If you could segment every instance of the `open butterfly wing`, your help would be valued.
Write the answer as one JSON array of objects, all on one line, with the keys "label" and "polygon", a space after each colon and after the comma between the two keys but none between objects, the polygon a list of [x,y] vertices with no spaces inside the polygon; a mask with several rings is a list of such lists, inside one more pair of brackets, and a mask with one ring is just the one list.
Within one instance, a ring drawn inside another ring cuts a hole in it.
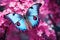
[{"label": "open butterfly wing", "polygon": [[[15,13],[14,14],[8,14],[5,16],[8,18],[12,21],[12,23],[14,23],[17,28],[23,31],[27,29],[26,20],[29,20],[30,23],[32,26],[33,27],[38,24],[39,20],[38,20],[39,19],[38,16],[39,16],[39,8],[42,5],[38,3],[33,5],[33,6],[28,9],[28,12],[27,12],[26,17]],[[27,17],[27,19],[25,19]],[[25,17],[25,18],[24,17]]]},{"label": "open butterfly wing", "polygon": [[38,26],[39,19],[38,21],[39,17],[38,19],[39,13],[39,9],[41,5],[42,4],[37,3],[33,5],[33,6],[28,9],[27,13],[27,17],[32,26],[35,27],[37,24]]},{"label": "open butterfly wing", "polygon": [[23,30],[23,31],[27,29],[25,23],[25,21],[22,15],[16,14],[9,14],[5,16],[8,17],[15,25],[18,29]]}]

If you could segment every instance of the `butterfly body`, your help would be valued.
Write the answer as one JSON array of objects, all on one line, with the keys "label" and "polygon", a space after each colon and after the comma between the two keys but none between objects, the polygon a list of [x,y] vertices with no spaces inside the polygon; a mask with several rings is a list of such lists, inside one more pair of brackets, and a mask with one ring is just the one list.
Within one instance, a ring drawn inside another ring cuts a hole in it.
[{"label": "butterfly body", "polygon": [[39,17],[38,19],[39,14],[38,16],[39,12],[39,9],[38,9],[41,5],[39,7],[39,4],[34,4],[33,6],[29,8],[25,16],[24,14],[23,16],[19,14],[15,13],[13,14],[9,14],[5,16],[8,17],[12,22],[13,23],[14,23],[17,28],[23,31],[36,26],[37,24],[38,26],[39,19],[38,21]]}]

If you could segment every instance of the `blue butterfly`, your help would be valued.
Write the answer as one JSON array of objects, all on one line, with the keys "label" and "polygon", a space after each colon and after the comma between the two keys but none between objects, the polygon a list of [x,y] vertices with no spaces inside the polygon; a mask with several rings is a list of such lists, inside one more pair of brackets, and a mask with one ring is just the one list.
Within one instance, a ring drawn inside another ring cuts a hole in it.
[{"label": "blue butterfly", "polygon": [[32,5],[28,10],[26,14],[26,15],[23,16],[19,14],[14,13],[12,14],[7,14],[6,17],[10,19],[15,25],[18,29],[23,30],[21,31],[27,30],[27,26],[30,26],[31,28],[36,26],[37,24],[38,26],[39,20],[39,16],[38,18],[39,14],[39,7],[42,5],[39,3],[35,3],[37,4]]}]

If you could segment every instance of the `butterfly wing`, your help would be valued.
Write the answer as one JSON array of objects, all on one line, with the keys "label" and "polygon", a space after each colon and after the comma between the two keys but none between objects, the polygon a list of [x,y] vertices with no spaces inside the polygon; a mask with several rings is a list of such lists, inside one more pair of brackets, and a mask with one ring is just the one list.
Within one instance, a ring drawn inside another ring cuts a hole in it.
[{"label": "butterfly wing", "polygon": [[23,30],[23,31],[27,29],[25,23],[25,21],[22,15],[16,14],[9,14],[5,16],[10,19],[15,25],[18,29]]},{"label": "butterfly wing", "polygon": [[[41,5],[42,4],[36,3],[38,4],[34,4],[33,6],[29,8],[27,14],[26,15],[29,21],[33,27],[38,24],[39,21],[38,18],[39,20],[38,16],[39,10],[38,10]],[[9,14],[5,16],[8,18],[13,22],[11,23],[14,23],[17,28],[24,31],[25,30],[27,29],[26,22],[25,24],[25,19],[22,15],[16,14]]]},{"label": "butterfly wing", "polygon": [[42,5],[38,3],[36,4],[35,4],[31,7],[28,9],[27,13],[27,17],[33,28],[34,27],[37,25],[38,25],[39,21],[39,17],[38,19],[39,13],[39,7]]}]

